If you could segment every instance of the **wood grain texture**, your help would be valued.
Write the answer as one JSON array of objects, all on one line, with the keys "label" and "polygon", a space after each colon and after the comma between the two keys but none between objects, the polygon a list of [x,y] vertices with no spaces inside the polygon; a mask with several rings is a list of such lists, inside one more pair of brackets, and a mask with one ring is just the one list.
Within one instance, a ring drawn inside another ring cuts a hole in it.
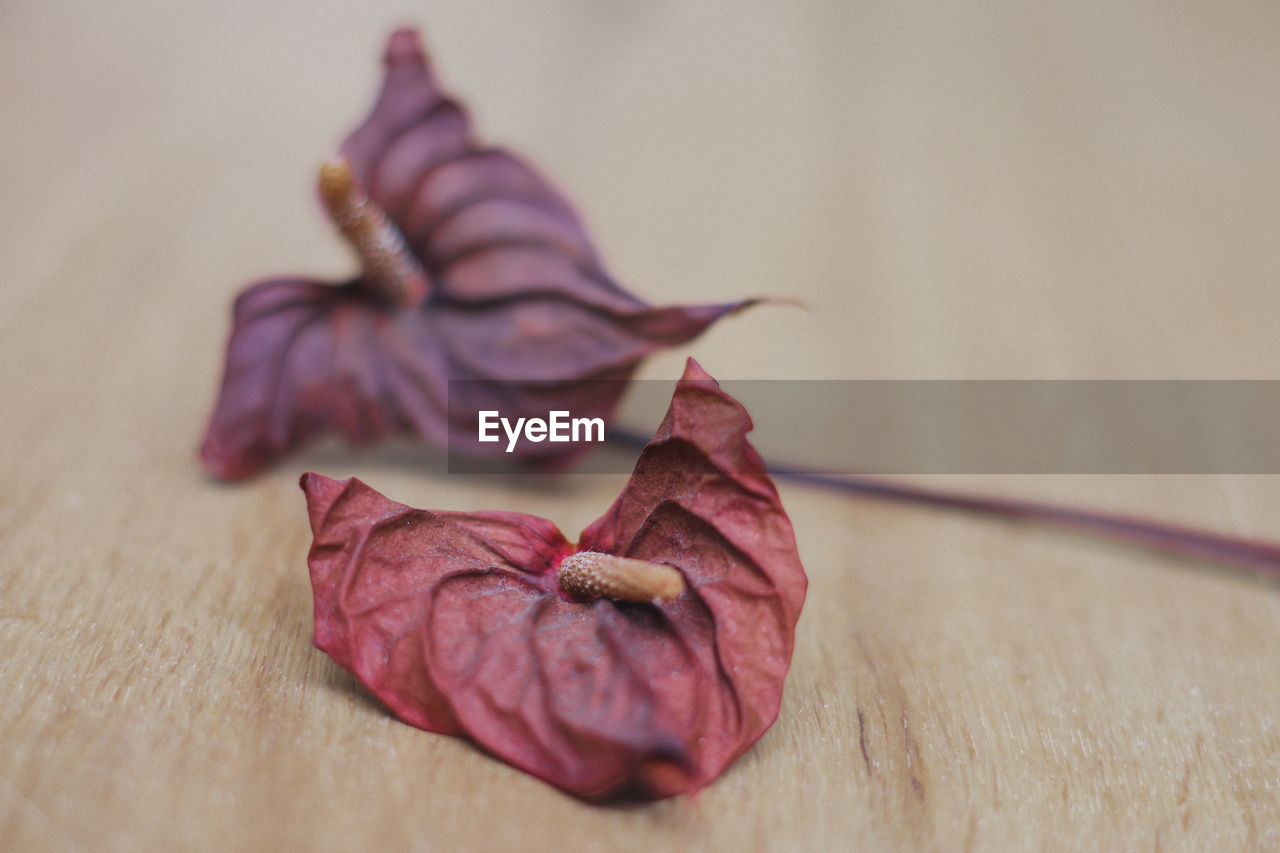
[{"label": "wood grain texture", "polygon": [[[617,277],[653,302],[780,294],[812,309],[759,309],[724,323],[687,350],[721,378],[1280,378],[1274,321],[1280,316],[1279,5],[1259,0],[1226,3],[755,3],[457,2],[351,5],[133,2],[101,5],[13,0],[0,9],[0,216],[0,832],[4,850],[273,849],[1280,849],[1280,593],[1274,584],[1068,535],[782,486],[812,584],[780,722],[717,783],[697,796],[628,809],[587,807],[457,741],[400,725],[310,644],[309,537],[296,475],[306,468],[364,478],[398,501],[441,508],[521,509],[578,531],[614,497],[622,478],[577,476],[539,487],[445,476],[403,445],[361,454],[324,446],[243,487],[220,487],[202,476],[193,452],[215,388],[231,296],[245,281],[272,272],[340,273],[350,262],[313,199],[313,170],[370,101],[383,34],[398,22],[421,23],[446,80],[473,105],[483,134],[525,151],[579,203]],[[1251,535],[1280,536],[1280,477],[935,477],[936,482],[1154,515]],[[685,352],[654,359],[645,376],[675,377]]]}]

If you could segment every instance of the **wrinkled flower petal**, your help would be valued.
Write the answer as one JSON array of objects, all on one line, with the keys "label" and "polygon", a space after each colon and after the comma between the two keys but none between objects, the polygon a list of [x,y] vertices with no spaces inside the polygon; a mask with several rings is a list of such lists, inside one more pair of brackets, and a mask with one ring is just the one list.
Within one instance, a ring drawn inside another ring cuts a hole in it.
[{"label": "wrinkled flower petal", "polygon": [[[404,432],[441,446],[461,430],[475,427],[450,418],[449,379],[560,383],[579,416],[603,416],[611,410],[623,386],[621,381],[574,388],[582,379],[626,380],[649,352],[693,339],[715,320],[749,303],[653,308],[621,288],[605,272],[579,218],[568,203],[534,170],[509,152],[477,144],[464,108],[441,91],[414,31],[402,30],[392,35],[385,54],[385,84],[371,113],[340,147],[357,185],[384,210],[431,281],[427,301],[413,309],[399,309],[361,287],[360,277],[339,285],[295,277],[266,280],[250,287],[236,299],[222,387],[202,445],[201,458],[215,476],[232,480],[250,477],[292,449],[324,433],[339,433],[354,444],[364,444]],[[513,418],[547,413],[546,396],[505,383],[495,389],[498,407]],[[537,454],[552,455],[583,449],[542,446]]]},{"label": "wrinkled flower petal", "polygon": [[[792,528],[760,459],[745,437],[752,425],[746,412],[691,360],[662,425],[642,454],[626,487],[608,511],[573,544],[548,520],[510,512],[457,513],[417,510],[392,501],[355,479],[340,481],[309,473],[302,479],[315,540],[309,558],[315,601],[315,645],[356,675],[398,718],[426,730],[468,736],[498,758],[589,801],[625,796],[655,798],[696,790],[714,779],[776,720],[807,583],[796,549]],[[567,554],[594,550],[673,566],[688,583],[682,596],[644,604],[575,600],[558,587],[557,567]]]}]

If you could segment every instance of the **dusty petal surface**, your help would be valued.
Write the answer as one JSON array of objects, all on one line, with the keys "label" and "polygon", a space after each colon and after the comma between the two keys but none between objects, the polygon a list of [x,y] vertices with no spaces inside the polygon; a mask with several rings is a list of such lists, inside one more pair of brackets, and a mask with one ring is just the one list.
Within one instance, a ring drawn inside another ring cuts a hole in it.
[{"label": "dusty petal surface", "polygon": [[[309,561],[315,600],[315,644],[352,672],[400,719],[427,730],[469,736],[492,754],[584,799],[655,798],[696,790],[714,779],[765,732],[777,717],[807,583],[786,514],[757,454],[744,437],[752,425],[745,411],[691,360],[663,423],[616,502],[572,544],[548,520],[515,513],[464,513],[417,510],[392,501],[355,479],[340,481],[312,473],[302,477],[314,538]],[[577,601],[558,586],[557,567],[567,554],[594,551],[673,566],[687,581],[684,593],[668,602],[624,603],[604,598]]]},{"label": "dusty petal surface", "polygon": [[[458,423],[450,418],[448,379],[504,382],[486,393],[477,382],[467,389],[477,400],[455,401],[457,409],[496,408],[513,417],[545,415],[549,406],[592,417],[608,414],[621,390],[622,382],[578,384],[587,379],[626,380],[645,354],[686,341],[746,302],[680,307],[652,307],[622,289],[606,273],[576,212],[543,178],[513,153],[478,145],[463,106],[443,93],[414,31],[393,33],[386,48],[384,86],[371,113],[343,144],[340,151],[360,192],[374,203],[403,240],[412,267],[428,276],[427,296],[421,304],[404,308],[377,294],[370,268],[349,282],[333,284],[294,277],[268,280],[249,287],[236,301],[221,390],[200,451],[206,467],[219,478],[240,479],[253,475],[289,450],[321,434],[335,432],[360,445],[394,433],[411,433],[439,446],[475,422]],[[564,446],[525,446],[524,451],[552,456],[565,453]],[[551,392],[510,382],[556,382]]]}]

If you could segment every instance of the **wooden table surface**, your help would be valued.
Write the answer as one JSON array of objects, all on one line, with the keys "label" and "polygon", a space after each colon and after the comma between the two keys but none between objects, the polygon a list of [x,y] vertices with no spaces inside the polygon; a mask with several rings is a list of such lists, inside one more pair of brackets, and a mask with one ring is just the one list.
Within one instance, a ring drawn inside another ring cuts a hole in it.
[{"label": "wooden table surface", "polygon": [[[732,3],[509,2],[104,4],[10,0],[0,10],[0,215],[0,824],[4,850],[533,849],[1280,849],[1280,588],[1257,578],[1063,533],[781,486],[812,584],[779,722],[755,748],[701,794],[635,808],[588,807],[454,739],[397,723],[313,646],[300,470],[355,476],[420,507],[523,509],[576,532],[610,502],[622,478],[577,476],[543,489],[436,473],[402,445],[362,454],[324,445],[245,485],[221,486],[204,476],[193,453],[215,392],[231,296],[247,281],[272,271],[343,275],[351,262],[314,203],[313,170],[371,102],[383,36],[397,23],[421,24],[446,82],[470,103],[484,137],[522,150],[577,200],[617,278],[655,303],[785,295],[810,307],[756,309],[645,365],[645,377],[674,378],[688,353],[721,378],[1280,378],[1280,6],[1270,0],[1227,2]],[[1280,538],[1280,479],[1272,476],[921,477],[925,481],[1135,512],[1245,534]]]}]

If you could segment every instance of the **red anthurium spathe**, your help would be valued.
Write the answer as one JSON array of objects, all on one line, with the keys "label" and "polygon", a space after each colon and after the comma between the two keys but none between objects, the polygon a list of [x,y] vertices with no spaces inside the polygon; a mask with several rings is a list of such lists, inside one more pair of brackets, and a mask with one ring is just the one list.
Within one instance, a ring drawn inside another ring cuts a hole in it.
[{"label": "red anthurium spathe", "polygon": [[[573,208],[535,171],[511,153],[478,145],[463,107],[442,92],[413,30],[393,33],[386,48],[384,86],[372,112],[341,146],[341,157],[320,169],[320,193],[326,209],[361,261],[360,274],[342,284],[292,277],[262,281],[243,292],[236,301],[222,387],[200,451],[207,469],[222,479],[246,479],[312,437],[335,432],[360,445],[394,433],[414,434],[439,446],[475,422],[453,423],[448,402],[449,379],[494,381],[498,399],[485,398],[483,408],[498,408],[513,418],[548,412],[546,390],[524,393],[518,382],[557,383],[576,414],[593,417],[608,414],[624,385],[583,380],[626,380],[643,357],[658,348],[685,342],[746,302],[655,309],[619,287],[605,271]],[[523,451],[554,456],[566,450],[525,445]],[[480,381],[467,386],[479,395]]]},{"label": "red anthurium spathe", "polygon": [[751,418],[692,360],[662,424],[615,503],[572,544],[546,519],[510,512],[432,512],[397,504],[357,480],[338,481],[312,473],[301,478],[315,540],[309,558],[315,605],[315,644],[358,677],[396,716],[423,729],[468,737],[499,758],[575,795],[594,801],[623,797],[658,798],[699,789],[714,779],[776,720],[807,584],[788,517],[758,455],[745,438]]}]

